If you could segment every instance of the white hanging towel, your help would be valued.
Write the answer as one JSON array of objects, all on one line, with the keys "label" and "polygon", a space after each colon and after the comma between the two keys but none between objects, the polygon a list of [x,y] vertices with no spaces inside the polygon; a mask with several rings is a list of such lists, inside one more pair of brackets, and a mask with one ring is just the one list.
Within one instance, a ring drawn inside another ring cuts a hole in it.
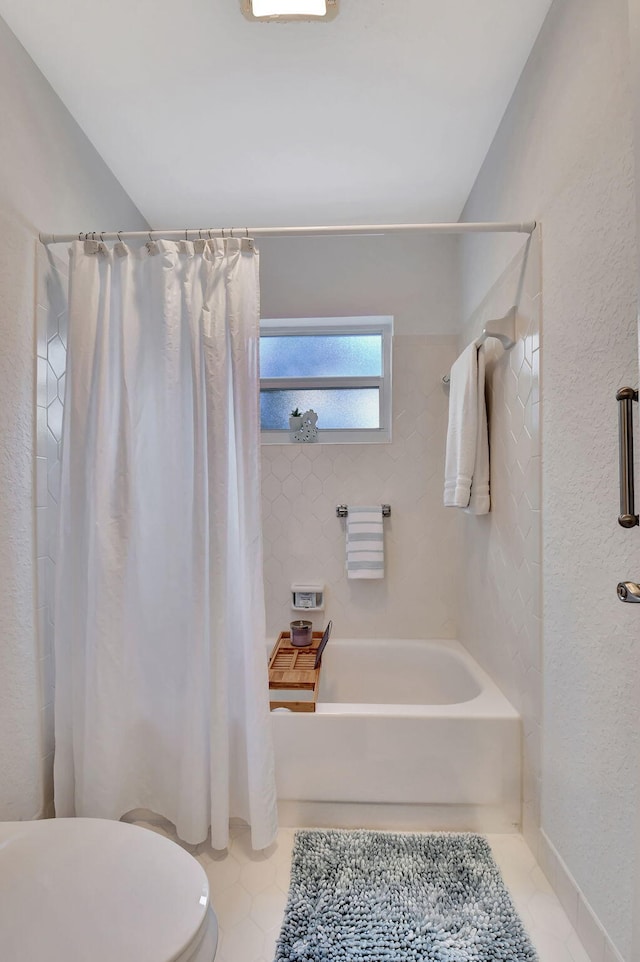
[{"label": "white hanging towel", "polygon": [[445,467],[444,504],[449,507],[457,507],[477,515],[489,513],[490,507],[489,476],[489,454],[487,416],[485,397],[485,362],[484,349],[473,342],[463,352],[453,365],[450,376],[450,395]]},{"label": "white hanging towel", "polygon": [[382,506],[349,506],[346,527],[346,565],[348,579],[380,579],[384,577],[384,555]]}]

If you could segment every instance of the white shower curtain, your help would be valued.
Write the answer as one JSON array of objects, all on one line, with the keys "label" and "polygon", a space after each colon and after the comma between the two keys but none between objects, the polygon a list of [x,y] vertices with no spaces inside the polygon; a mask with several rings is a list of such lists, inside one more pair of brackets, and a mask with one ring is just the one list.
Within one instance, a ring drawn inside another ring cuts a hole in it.
[{"label": "white shower curtain", "polygon": [[254,849],[270,845],[277,830],[274,771],[268,705],[260,509],[258,255],[251,240],[154,242],[140,248],[76,242],[71,249],[69,328],[56,597],[55,801],[57,814],[117,818],[135,808],[147,808],[173,821],[181,838],[194,844],[205,839],[210,826],[213,847],[227,846],[229,817],[236,816],[250,822]]}]

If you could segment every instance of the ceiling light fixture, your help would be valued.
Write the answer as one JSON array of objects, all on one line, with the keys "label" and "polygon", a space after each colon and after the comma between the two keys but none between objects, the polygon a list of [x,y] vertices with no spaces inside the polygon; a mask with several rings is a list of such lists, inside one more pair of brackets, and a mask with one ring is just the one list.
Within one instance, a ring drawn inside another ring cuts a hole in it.
[{"label": "ceiling light fixture", "polygon": [[330,20],[338,13],[338,0],[242,0],[241,4],[244,15],[251,20],[265,21],[320,20]]}]

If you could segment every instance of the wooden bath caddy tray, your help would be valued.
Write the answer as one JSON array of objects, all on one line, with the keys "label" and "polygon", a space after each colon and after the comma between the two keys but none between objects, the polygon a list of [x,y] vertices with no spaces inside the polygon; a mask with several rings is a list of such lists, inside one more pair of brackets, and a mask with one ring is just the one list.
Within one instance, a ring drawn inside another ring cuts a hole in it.
[{"label": "wooden bath caddy tray", "polygon": [[[313,631],[312,636],[312,643],[305,647],[294,647],[291,643],[290,631],[282,631],[279,636],[269,659],[269,675],[270,705],[271,709],[282,707],[301,712],[315,712],[321,667],[315,667],[316,657],[324,633]],[[300,699],[295,699],[298,692]]]}]

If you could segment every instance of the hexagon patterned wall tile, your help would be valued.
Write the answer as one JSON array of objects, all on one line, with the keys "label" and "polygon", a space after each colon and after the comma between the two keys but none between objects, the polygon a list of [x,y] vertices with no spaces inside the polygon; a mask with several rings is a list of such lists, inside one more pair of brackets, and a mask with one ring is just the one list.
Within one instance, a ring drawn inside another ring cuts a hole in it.
[{"label": "hexagon patterned wall tile", "polygon": [[[268,631],[274,635],[287,626],[293,615],[290,606],[290,587],[293,582],[318,582],[326,585],[326,610],[314,620],[315,628],[333,618],[335,632],[344,637],[456,637],[457,625],[455,584],[460,560],[458,548],[459,518],[443,508],[442,495],[448,397],[441,380],[456,357],[456,337],[400,335],[394,338],[393,383],[393,441],[387,444],[289,444],[263,446],[263,523]],[[345,569],[345,522],[335,517],[337,504],[391,504],[391,517],[385,520],[385,579],[380,581],[348,581]]]}]

